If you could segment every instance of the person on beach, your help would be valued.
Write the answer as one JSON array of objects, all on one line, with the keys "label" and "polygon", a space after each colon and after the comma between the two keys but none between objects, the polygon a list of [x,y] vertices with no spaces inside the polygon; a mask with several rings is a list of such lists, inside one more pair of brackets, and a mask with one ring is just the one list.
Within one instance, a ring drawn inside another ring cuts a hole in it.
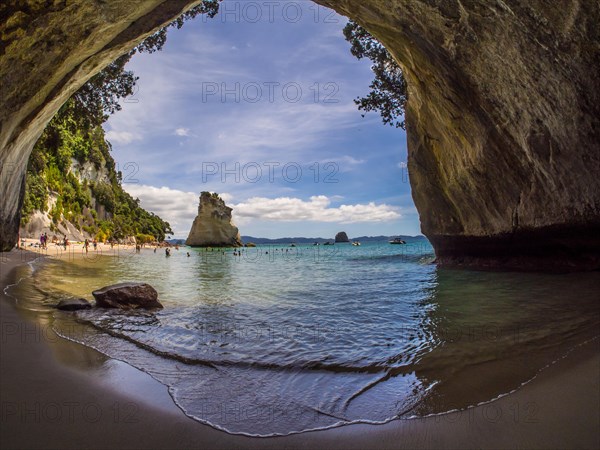
[{"label": "person on beach", "polygon": [[170,250],[171,249],[167,248],[165,250],[165,255],[166,257],[170,257]]},{"label": "person on beach", "polygon": [[89,243],[89,241],[86,237],[84,244],[85,252],[88,253]]},{"label": "person on beach", "polygon": [[97,241],[95,238],[93,241],[93,246],[95,251],[97,251]]}]

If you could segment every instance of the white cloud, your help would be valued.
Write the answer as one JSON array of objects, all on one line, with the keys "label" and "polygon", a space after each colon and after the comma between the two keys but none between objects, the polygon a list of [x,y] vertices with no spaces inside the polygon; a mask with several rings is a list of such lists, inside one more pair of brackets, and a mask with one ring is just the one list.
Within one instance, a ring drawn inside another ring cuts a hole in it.
[{"label": "white cloud", "polygon": [[[192,141],[193,148],[202,154],[202,161],[238,161],[242,163],[253,161],[273,161],[285,154],[285,162],[294,161],[314,161],[319,148],[326,139],[332,146],[344,139],[343,131],[352,127],[352,118],[355,113],[355,106],[351,104],[326,105],[310,103],[294,104],[281,103],[267,104],[227,109],[228,113],[210,118],[211,127],[194,129],[193,132],[198,138]],[[364,161],[347,156],[329,158],[328,161],[338,161],[341,167],[356,166]],[[199,170],[198,156],[191,154],[180,156],[189,160],[188,170]],[[332,134],[332,129],[336,130],[336,135]],[[200,119],[199,124],[207,121]]]},{"label": "white cloud", "polygon": [[147,210],[153,212],[168,222],[176,235],[181,235],[181,233],[188,231],[197,213],[199,198],[199,193],[187,192],[171,189],[167,187],[157,187],[138,184],[123,184],[124,189],[135,198],[139,198],[142,207]]},{"label": "white cloud", "polygon": [[[386,204],[377,204],[370,202],[366,204],[342,205],[335,207],[331,206],[332,200],[339,197],[328,197],[323,195],[313,196],[307,201],[300,198],[290,197],[267,198],[263,197],[253,197],[237,204],[231,203],[234,197],[228,193],[219,194],[233,209],[234,221],[239,225],[247,224],[255,220],[278,222],[301,222],[306,221],[332,223],[346,223],[385,222],[399,219],[402,217],[397,208]],[[182,237],[186,236],[197,213],[199,193],[181,191],[165,187],[157,187],[138,184],[125,184],[124,188],[135,198],[139,198],[142,207],[153,212],[170,223],[176,236]]]},{"label": "white cloud", "polygon": [[[185,164],[187,172],[200,171],[199,161],[269,161],[285,153],[285,161],[314,161],[323,157],[322,146],[325,141],[333,148],[345,141],[345,131],[356,126],[357,111],[352,99],[355,93],[345,88],[344,80],[335,70],[315,73],[314,66],[298,65],[299,60],[287,55],[284,73],[267,71],[264,64],[247,65],[245,60],[241,61],[227,57],[231,42],[217,39],[204,33],[190,32],[176,53],[167,51],[153,55],[137,55],[127,68],[140,74],[139,91],[136,96],[137,103],[129,103],[109,120],[111,136],[136,133],[144,135],[144,143],[123,148],[130,140],[110,140],[122,147],[118,149],[127,160],[157,163],[165,171],[171,170],[174,162]],[[247,82],[261,85],[262,94],[258,103],[244,101],[234,102],[231,94],[227,103],[222,103],[222,87],[243,92]],[[182,150],[175,150],[177,157],[166,161],[160,156],[154,158],[155,142],[167,135],[187,137],[184,144],[178,143]],[[285,102],[283,86],[291,82],[298,83],[302,90],[300,103]],[[339,164],[341,173],[347,171],[366,161],[347,155],[335,159]],[[219,94],[204,99],[203,94],[207,81],[218,84]],[[332,80],[339,90],[332,98],[340,103],[325,103],[324,99],[332,92],[324,87]],[[314,85],[318,85],[320,101],[315,103]],[[244,58],[255,57],[253,52],[245,52]],[[266,82],[280,84],[268,89]],[[200,38],[205,43],[201,46],[197,45]],[[274,101],[269,101],[271,88]],[[239,66],[243,63],[244,70],[240,71]]]},{"label": "white cloud", "polygon": [[231,205],[234,210],[236,218],[246,221],[246,219],[255,219],[286,222],[301,221],[334,222],[343,223],[372,222],[384,222],[398,219],[402,217],[395,207],[388,205],[371,202],[367,204],[341,205],[337,207],[331,207],[331,199],[325,195],[311,196],[309,201],[290,197],[281,197],[272,199],[261,197],[253,197],[242,203]]},{"label": "white cloud", "polygon": [[231,194],[227,193],[219,193],[219,196],[227,203],[228,203],[232,200],[233,196]]},{"label": "white cloud", "polygon": [[340,162],[341,161],[345,163],[353,165],[357,165],[364,164],[366,161],[363,159],[357,159],[353,157],[348,155],[344,155],[344,156],[340,158]]},{"label": "white cloud", "polygon": [[112,143],[125,145],[135,141],[141,140],[142,136],[138,133],[125,131],[119,131],[111,130],[106,133],[106,139]]}]

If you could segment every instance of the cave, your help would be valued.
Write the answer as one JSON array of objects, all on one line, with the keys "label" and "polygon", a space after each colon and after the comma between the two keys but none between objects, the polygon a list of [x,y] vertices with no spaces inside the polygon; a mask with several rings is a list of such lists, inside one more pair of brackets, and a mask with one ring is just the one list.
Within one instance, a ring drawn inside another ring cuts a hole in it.
[{"label": "cave", "polygon": [[[594,0],[527,0],[316,0],[318,4],[329,7],[359,23],[380,40],[400,64],[408,81],[409,99],[406,111],[410,182],[423,233],[431,241],[439,264],[475,267],[532,270],[600,270],[600,28],[600,5]],[[0,116],[0,245],[4,252],[13,248],[17,240],[27,160],[38,137],[57,110],[83,84],[106,65],[199,1],[183,0],[122,0],[28,1],[7,0],[0,7],[0,85],[2,102]]]}]

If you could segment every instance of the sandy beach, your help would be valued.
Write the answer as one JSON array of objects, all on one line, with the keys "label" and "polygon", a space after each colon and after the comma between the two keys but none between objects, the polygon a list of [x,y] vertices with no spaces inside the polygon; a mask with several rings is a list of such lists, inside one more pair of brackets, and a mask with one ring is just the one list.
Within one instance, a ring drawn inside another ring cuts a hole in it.
[{"label": "sandy beach", "polygon": [[[20,243],[22,249],[34,253],[40,253],[52,257],[57,257],[66,252],[76,254],[85,254],[85,249],[84,242],[80,241],[69,241],[67,248],[65,249],[61,241],[54,243],[48,242],[46,248],[41,248],[39,239],[21,238]],[[112,245],[108,243],[97,242],[97,248],[94,249],[93,242],[89,240],[88,253],[96,252],[100,254],[108,255],[120,251],[124,252],[129,251],[134,252],[137,246],[130,244],[116,244]],[[143,249],[154,249],[149,245],[145,245]]]},{"label": "sandy beach", "polygon": [[[14,251],[0,254],[0,399],[0,448],[33,448],[278,448],[418,448],[431,449],[480,448],[529,448],[533,449],[580,448],[600,449],[600,343],[597,339],[580,346],[542,372],[532,381],[513,393],[493,402],[470,409],[422,419],[398,420],[382,425],[355,425],[276,438],[253,438],[225,433],[190,419],[174,404],[165,387],[145,373],[84,346],[58,337],[44,320],[23,309],[4,293],[4,288],[15,282],[15,268],[32,260],[34,256],[31,252]],[[78,245],[71,254],[82,255]]]}]

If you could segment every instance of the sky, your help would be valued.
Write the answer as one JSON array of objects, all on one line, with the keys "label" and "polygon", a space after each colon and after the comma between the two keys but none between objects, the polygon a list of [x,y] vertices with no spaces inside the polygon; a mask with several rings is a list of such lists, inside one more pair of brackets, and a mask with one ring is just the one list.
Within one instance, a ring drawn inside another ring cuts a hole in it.
[{"label": "sky", "polygon": [[261,237],[333,237],[338,231],[346,231],[350,237],[366,235],[420,235],[419,221],[410,192],[406,168],[406,136],[403,130],[382,124],[378,112],[362,115],[352,100],[367,94],[373,77],[369,61],[353,58],[342,31],[348,19],[309,1],[223,1],[219,15],[212,19],[202,17],[186,22],[182,29],[170,29],[164,50],[150,54],[136,54],[126,67],[140,77],[134,95],[122,101],[122,110],[111,116],[105,126],[119,170],[123,172],[123,187],[146,208],[171,223],[175,238],[186,238],[196,214],[200,191],[218,192],[233,210],[233,218],[242,235]]}]

